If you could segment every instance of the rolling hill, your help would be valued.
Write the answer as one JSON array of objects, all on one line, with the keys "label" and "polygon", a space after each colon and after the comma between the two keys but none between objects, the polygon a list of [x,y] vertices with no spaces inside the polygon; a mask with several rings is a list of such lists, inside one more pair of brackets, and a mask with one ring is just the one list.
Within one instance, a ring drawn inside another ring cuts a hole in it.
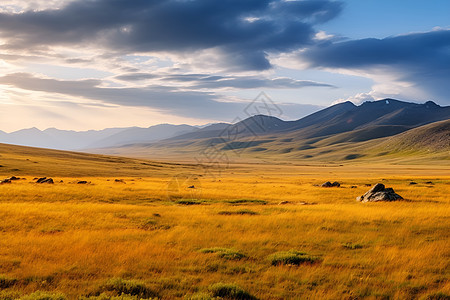
[{"label": "rolling hill", "polygon": [[191,172],[199,168],[198,166],[190,164],[167,163],[154,161],[121,157],[55,150],[13,145],[5,144],[0,144],[0,176],[48,176],[71,177],[104,177],[133,176],[147,176],[150,174],[154,177],[165,177],[184,172]]}]

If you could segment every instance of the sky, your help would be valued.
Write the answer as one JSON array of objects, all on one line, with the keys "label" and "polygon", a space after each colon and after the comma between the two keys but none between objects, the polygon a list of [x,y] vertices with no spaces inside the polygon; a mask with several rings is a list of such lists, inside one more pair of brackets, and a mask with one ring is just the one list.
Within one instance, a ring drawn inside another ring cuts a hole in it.
[{"label": "sky", "polygon": [[237,119],[262,91],[269,96],[284,120],[295,120],[324,107],[347,101],[357,104],[389,97],[418,103],[431,100],[440,105],[450,105],[449,89],[450,75],[450,1],[444,0],[197,0],[2,0],[0,4],[0,130],[7,132],[31,127],[82,130],[137,126],[146,127],[162,123],[199,125],[221,121],[230,122]]}]

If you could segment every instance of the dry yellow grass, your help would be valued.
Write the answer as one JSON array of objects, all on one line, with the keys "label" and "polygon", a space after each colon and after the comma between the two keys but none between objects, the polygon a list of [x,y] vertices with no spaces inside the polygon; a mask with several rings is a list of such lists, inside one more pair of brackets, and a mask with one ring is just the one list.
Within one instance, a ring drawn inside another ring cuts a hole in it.
[{"label": "dry yellow grass", "polygon": [[[111,158],[111,162],[90,167],[86,159],[74,164],[73,158],[60,159],[64,170],[54,166],[55,158],[45,152],[28,159],[36,159],[46,168],[39,172],[25,167],[26,161],[14,172],[11,167],[23,154],[1,152],[0,176],[22,175],[28,178],[0,186],[0,298],[17,297],[39,291],[62,293],[71,299],[103,292],[102,286],[113,277],[140,282],[162,299],[176,299],[201,293],[211,295],[211,286],[219,282],[235,284],[259,299],[387,299],[391,298],[410,299],[449,295],[450,176],[448,167],[370,165],[326,166],[264,165],[237,164],[224,169],[220,177],[206,176],[198,165],[164,165],[147,175],[141,168],[143,161],[124,159],[123,168],[116,169],[119,159]],[[408,200],[392,203],[358,203],[354,199],[376,182],[383,182]],[[319,259],[315,264],[273,265],[269,259],[272,254],[290,249],[301,251]],[[214,247],[228,248],[244,255],[243,259],[227,259],[215,253],[199,250]],[[56,183],[52,185],[34,184],[32,178],[36,175],[52,176]],[[328,180],[341,182],[342,188],[323,188],[314,186]],[[91,181],[88,185],[75,184],[76,180]],[[174,175],[180,186],[173,186]],[[125,183],[114,182],[116,178],[124,179]],[[188,188],[193,183],[196,189]]]}]

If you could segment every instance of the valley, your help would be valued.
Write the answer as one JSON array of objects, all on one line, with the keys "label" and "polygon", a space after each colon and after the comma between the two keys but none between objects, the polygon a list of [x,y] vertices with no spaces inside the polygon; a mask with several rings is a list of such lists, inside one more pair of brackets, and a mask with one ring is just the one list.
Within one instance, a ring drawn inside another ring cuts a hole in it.
[{"label": "valley", "polygon": [[[244,295],[242,299],[335,298],[431,298],[449,294],[448,269],[448,233],[450,177],[448,165],[407,164],[395,165],[378,160],[371,163],[328,164],[324,163],[231,163],[217,173],[206,173],[201,165],[193,163],[171,163],[4,145],[0,145],[0,176],[26,178],[0,185],[1,242],[0,265],[1,299],[28,297],[32,299],[108,299],[119,296],[124,299],[211,299],[224,293]],[[361,203],[354,200],[378,181],[393,189],[406,200],[394,202]],[[34,178],[42,176],[52,177],[55,184],[37,184]],[[340,188],[324,188],[319,186],[326,181],[339,181]]]}]

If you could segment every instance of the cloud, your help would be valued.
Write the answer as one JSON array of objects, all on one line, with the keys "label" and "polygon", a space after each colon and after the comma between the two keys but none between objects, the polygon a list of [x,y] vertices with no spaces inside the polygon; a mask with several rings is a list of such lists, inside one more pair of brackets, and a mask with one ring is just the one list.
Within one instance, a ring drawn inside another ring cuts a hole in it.
[{"label": "cloud", "polygon": [[307,87],[323,87],[334,88],[335,86],[329,84],[307,80],[297,80],[290,78],[281,77],[272,79],[270,78],[251,76],[226,76],[206,74],[162,74],[140,73],[130,73],[117,76],[114,78],[124,81],[134,82],[152,79],[159,80],[168,83],[181,83],[191,89],[211,89],[213,90],[226,88],[233,89],[258,89],[262,88],[269,89],[297,89]]},{"label": "cloud", "polygon": [[[101,87],[102,81],[90,79],[89,80],[67,81],[45,78],[39,78],[27,73],[16,73],[0,77],[0,85],[8,85],[30,91],[35,91],[69,96],[100,101],[104,103],[130,107],[144,107],[153,109],[163,113],[192,118],[216,120],[231,121],[243,111],[249,102],[224,101],[216,94],[207,92],[183,91],[177,89],[173,87],[161,86],[150,86],[142,88],[115,88]],[[318,110],[320,106],[295,104],[279,104],[280,110],[284,112],[287,118],[296,119]]]},{"label": "cloud", "polygon": [[407,99],[423,100],[432,98],[445,104],[450,104],[450,99],[448,95],[448,82],[450,82],[450,29],[438,29],[428,32],[413,33],[379,39],[371,38],[338,42],[326,42],[310,48],[299,53],[297,59],[312,68],[322,68],[341,71],[349,70],[374,79],[376,84],[371,94],[388,94],[396,91]]},{"label": "cloud", "polygon": [[265,70],[272,67],[268,58],[269,53],[282,53],[291,51],[314,43],[315,31],[313,27],[317,24],[328,21],[340,13],[342,6],[341,2],[326,0],[285,1],[281,0],[224,0],[220,1],[202,0],[88,0],[71,1],[60,9],[30,10],[19,13],[6,12],[0,13],[0,36],[8,41],[3,47],[9,49],[44,48],[53,46],[100,47],[121,53],[194,53],[208,50],[213,51],[222,58],[217,61],[224,67],[236,70]]}]

